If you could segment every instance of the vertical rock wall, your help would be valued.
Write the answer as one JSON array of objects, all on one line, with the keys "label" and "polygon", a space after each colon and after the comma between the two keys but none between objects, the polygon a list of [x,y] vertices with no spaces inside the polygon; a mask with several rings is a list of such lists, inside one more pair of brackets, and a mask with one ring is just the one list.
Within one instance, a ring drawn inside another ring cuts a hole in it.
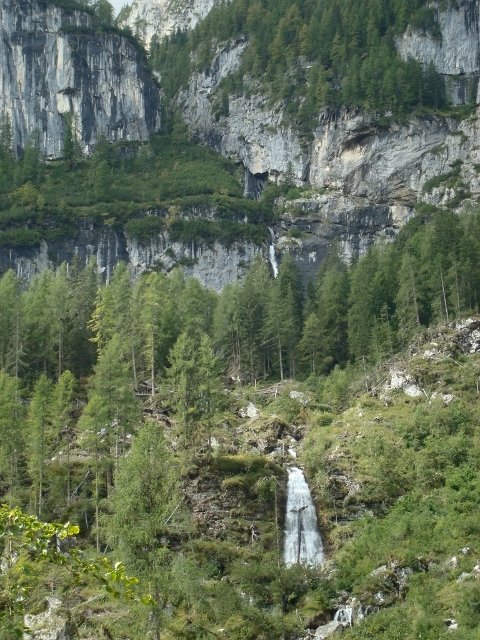
[{"label": "vertical rock wall", "polygon": [[146,67],[143,52],[119,33],[96,31],[91,17],[87,12],[66,10],[43,0],[0,0],[0,115],[9,117],[12,124],[15,149],[20,152],[34,132],[38,135],[42,149],[47,157],[53,158],[61,156],[67,114],[72,114],[75,131],[79,142],[87,152],[101,134],[111,141],[124,140],[144,140],[160,126],[160,102],[159,91]]}]

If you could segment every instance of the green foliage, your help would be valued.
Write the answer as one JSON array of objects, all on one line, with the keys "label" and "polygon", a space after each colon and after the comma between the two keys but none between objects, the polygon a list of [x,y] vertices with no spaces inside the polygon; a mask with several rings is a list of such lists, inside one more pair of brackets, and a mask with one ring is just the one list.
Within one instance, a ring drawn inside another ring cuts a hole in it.
[{"label": "green foliage", "polygon": [[[35,135],[28,144],[21,159],[15,161],[11,152],[11,127],[7,120],[0,126],[0,247],[28,247],[38,245],[41,241],[76,235],[86,225],[91,225],[97,234],[104,228],[124,229],[132,237],[145,241],[170,227],[176,238],[184,238],[188,241],[197,234],[205,242],[219,241],[230,244],[238,240],[249,240],[259,243],[263,242],[266,234],[264,225],[274,217],[272,207],[244,199],[235,165],[217,154],[188,140],[183,132],[153,137],[148,144],[124,143],[110,145],[103,140],[99,141],[91,158],[83,159],[78,144],[75,119],[66,115],[64,125],[64,160],[45,165],[40,157]],[[206,222],[199,219],[203,215],[213,219]]]},{"label": "green foliage", "polygon": [[0,537],[5,566],[0,579],[0,615],[2,638],[22,638],[24,631],[29,631],[24,626],[25,602],[32,587],[32,579],[36,566],[48,562],[61,567],[66,567],[80,581],[89,578],[94,580],[98,587],[102,587],[114,597],[121,597],[126,600],[142,602],[149,604],[153,603],[151,596],[142,596],[137,589],[138,579],[127,575],[124,566],[117,562],[113,566],[107,558],[88,559],[76,549],[60,550],[61,544],[79,533],[79,526],[68,523],[64,524],[45,523],[32,516],[27,515],[17,508],[13,509],[3,504],[0,508]]},{"label": "green foliage", "polygon": [[[76,587],[66,572],[55,576],[54,589],[65,589],[68,606],[94,629],[99,618],[114,638],[128,631],[133,640],[158,635],[203,638],[223,627],[233,640],[301,637],[303,625],[317,614],[327,619],[340,592],[348,591],[371,605],[381,590],[392,607],[365,622],[365,636],[394,639],[406,609],[410,636],[423,632],[433,640],[448,615],[463,621],[465,639],[473,640],[477,591],[469,582],[455,582],[461,571],[473,571],[474,555],[462,557],[457,572],[443,568],[447,559],[466,546],[479,548],[479,528],[474,516],[479,507],[477,409],[478,357],[460,354],[447,328],[448,358],[433,362],[424,360],[421,333],[427,326],[477,310],[480,297],[480,213],[459,215],[423,205],[391,245],[375,247],[356,263],[347,267],[334,249],[305,295],[294,262],[284,257],[276,280],[260,256],[254,261],[244,280],[216,295],[175,269],[168,275],[152,272],[132,281],[126,265],[118,265],[106,285],[99,279],[94,262],[44,271],[23,289],[12,271],[0,279],[0,436],[0,490],[5,499],[51,519],[70,519],[81,524],[78,547],[101,550],[104,544],[142,578],[157,602],[147,615],[139,609],[106,604],[87,580]],[[259,439],[275,443],[277,430],[308,424],[303,457],[321,508],[322,526],[337,564],[328,579],[300,567],[279,568],[284,471],[271,457],[254,454]],[[416,354],[410,373],[425,389],[426,399],[404,397],[400,391],[381,401],[372,389],[385,378],[383,361],[412,336]],[[27,584],[25,608],[38,607],[52,587],[49,572],[42,563],[38,563],[20,580],[13,565],[9,584]],[[263,384],[283,376],[307,376],[308,406],[288,396],[293,384]],[[219,222],[237,221],[242,212],[231,196],[217,195]],[[248,399],[261,407],[262,417],[241,423],[236,410]],[[16,198],[37,207],[38,187],[27,182]],[[409,570],[408,590],[394,585],[395,566]],[[98,148],[98,164],[115,162],[115,147]],[[444,387],[456,396],[449,406],[430,396]],[[244,208],[252,223],[266,212],[253,202]],[[239,382],[252,380],[256,389],[238,391]],[[389,582],[371,572],[385,564]],[[114,567],[105,573],[121,580],[125,570]],[[426,612],[427,595],[439,605]],[[193,223],[201,216],[190,200]],[[77,612],[95,606],[96,616]],[[363,637],[354,627],[350,637]]]}]

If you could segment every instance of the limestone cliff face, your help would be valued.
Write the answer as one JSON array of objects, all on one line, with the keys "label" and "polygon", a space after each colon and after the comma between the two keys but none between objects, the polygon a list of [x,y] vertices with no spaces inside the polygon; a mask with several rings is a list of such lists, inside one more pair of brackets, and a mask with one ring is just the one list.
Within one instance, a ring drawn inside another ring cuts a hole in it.
[{"label": "limestone cliff face", "polygon": [[[302,140],[284,116],[282,104],[272,106],[252,82],[249,94],[229,96],[227,115],[215,113],[216,91],[223,79],[239,68],[246,41],[241,39],[219,47],[210,67],[193,75],[188,86],[179,96],[178,101],[190,130],[199,140],[243,164],[246,168],[247,186],[282,180],[293,177],[298,186],[311,187],[311,196],[286,204],[282,222],[276,227],[278,252],[293,252],[302,271],[313,272],[334,240],[339,240],[347,258],[361,254],[379,235],[390,239],[411,215],[415,204],[420,200],[437,205],[447,205],[455,199],[456,207],[464,207],[480,196],[480,182],[478,176],[480,133],[478,124],[479,110],[463,121],[437,116],[412,117],[409,122],[397,122],[388,116],[380,118],[357,111],[321,114],[310,140]],[[431,37],[409,31],[398,44],[403,56],[416,55],[425,63],[432,61],[451,79],[468,72],[472,77],[480,71],[478,6],[478,2],[462,2],[457,9],[450,7],[439,15],[439,23],[444,38],[438,42]],[[456,182],[454,186],[444,184],[454,173]],[[433,186],[430,180],[445,175],[444,180]],[[285,235],[293,226],[297,229],[293,236]]]},{"label": "limestone cliff face", "polygon": [[456,3],[450,2],[445,3],[433,2],[430,6],[435,11],[438,28],[438,33],[434,34],[413,29],[408,29],[402,37],[397,39],[397,48],[404,59],[412,57],[426,64],[433,63],[438,71],[447,77],[447,88],[454,103],[462,104],[468,101],[472,94],[477,96],[477,102],[480,102],[480,97],[478,93],[478,83],[480,67],[480,6],[478,0],[460,0]]},{"label": "limestone cliff face", "polygon": [[39,247],[7,249],[0,250],[0,273],[4,273],[7,269],[12,269],[23,282],[30,282],[36,274],[49,267],[59,266],[63,261],[71,265],[74,259],[81,265],[85,265],[92,256],[96,259],[99,274],[108,282],[117,263],[121,261],[126,262],[134,279],[144,272],[157,269],[168,272],[176,266],[181,265],[186,276],[196,277],[204,286],[219,292],[228,284],[243,277],[254,257],[266,249],[249,242],[239,242],[227,247],[217,242],[209,245],[200,241],[186,244],[181,242],[172,242],[167,233],[156,234],[147,240],[140,241],[120,231],[84,229],[79,229],[75,236],[41,243]]},{"label": "limestone cliff face", "polygon": [[219,0],[185,0],[181,2],[177,0],[134,0],[126,18],[124,24],[130,27],[135,34],[142,39],[148,48],[154,34],[160,38],[171,34],[178,30],[183,31],[190,30],[209,13],[213,6],[220,3]]},{"label": "limestone cliff face", "polygon": [[202,73],[194,74],[187,89],[178,97],[187,125],[197,138],[226,155],[242,162],[251,174],[268,176],[269,180],[282,180],[288,172],[292,172],[298,184],[304,184],[319,188],[336,189],[343,193],[376,201],[413,205],[422,195],[422,187],[431,177],[448,172],[451,162],[462,161],[467,165],[464,171],[471,183],[472,193],[478,191],[477,180],[467,168],[478,162],[478,137],[477,114],[462,122],[453,119],[429,116],[413,118],[408,123],[398,123],[385,117],[380,123],[375,117],[359,112],[345,111],[335,114],[325,113],[319,119],[310,141],[301,140],[295,130],[286,123],[281,105],[272,108],[258,89],[248,96],[230,96],[227,116],[216,118],[214,113],[215,91],[223,79],[238,68],[246,42],[241,40],[220,48],[210,67]]},{"label": "limestone cliff face", "polygon": [[127,39],[115,33],[95,32],[91,16],[86,12],[66,10],[42,0],[0,0],[0,114],[9,116],[13,127],[14,145],[20,151],[34,131],[39,135],[41,146],[47,157],[61,157],[66,114],[72,114],[76,135],[83,148],[87,151],[101,134],[109,140],[144,140],[160,126],[160,105],[159,92],[145,66],[142,53]]},{"label": "limestone cliff face", "polygon": [[[465,121],[426,115],[401,124],[385,117],[380,123],[375,117],[359,112],[346,111],[321,115],[310,141],[302,141],[294,129],[285,122],[281,105],[273,109],[260,92],[230,97],[227,116],[215,117],[215,90],[223,78],[237,69],[246,43],[240,40],[219,49],[211,66],[202,73],[196,73],[178,100],[187,123],[196,138],[246,166],[247,186],[271,180],[280,181],[292,173],[297,184],[312,188],[312,196],[285,204],[285,216],[276,231],[280,238],[277,250],[293,252],[302,270],[313,273],[333,241],[339,239],[347,258],[361,254],[379,235],[390,239],[410,216],[417,200],[443,206],[456,197],[458,189],[446,186],[441,182],[434,188],[428,187],[431,178],[450,175],[456,166],[458,188],[462,189],[461,207],[480,195],[480,183],[476,167],[480,164],[478,112]],[[298,228],[294,240],[283,234],[293,226]]]}]

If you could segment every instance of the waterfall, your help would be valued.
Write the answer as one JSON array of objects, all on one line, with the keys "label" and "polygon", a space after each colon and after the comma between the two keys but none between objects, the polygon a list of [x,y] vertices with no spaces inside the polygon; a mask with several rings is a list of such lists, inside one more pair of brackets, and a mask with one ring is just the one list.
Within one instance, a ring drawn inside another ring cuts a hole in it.
[{"label": "waterfall", "polygon": [[302,470],[296,467],[290,467],[288,471],[287,502],[285,522],[285,535],[284,558],[285,563],[288,567],[299,563],[312,566],[319,566],[324,562],[323,547],[318,529],[315,509],[309,489]]},{"label": "waterfall", "polygon": [[275,279],[278,275],[278,264],[276,259],[275,250],[275,235],[273,229],[270,227],[268,227],[270,233],[271,241],[269,247],[269,260],[273,273]]},{"label": "waterfall", "polygon": [[352,626],[353,612],[353,608],[350,606],[346,606],[338,609],[335,615],[334,620],[336,622],[342,623],[351,627]]}]

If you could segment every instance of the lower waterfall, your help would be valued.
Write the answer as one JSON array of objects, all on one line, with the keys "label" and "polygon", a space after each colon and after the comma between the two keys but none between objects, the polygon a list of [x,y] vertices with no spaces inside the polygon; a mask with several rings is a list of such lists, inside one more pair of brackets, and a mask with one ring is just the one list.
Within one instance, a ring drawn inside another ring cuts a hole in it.
[{"label": "lower waterfall", "polygon": [[310,491],[302,470],[296,467],[289,467],[288,472],[287,499],[285,526],[284,560],[286,565],[303,564],[311,566],[320,566],[324,560],[323,547],[318,528],[316,514]]}]

